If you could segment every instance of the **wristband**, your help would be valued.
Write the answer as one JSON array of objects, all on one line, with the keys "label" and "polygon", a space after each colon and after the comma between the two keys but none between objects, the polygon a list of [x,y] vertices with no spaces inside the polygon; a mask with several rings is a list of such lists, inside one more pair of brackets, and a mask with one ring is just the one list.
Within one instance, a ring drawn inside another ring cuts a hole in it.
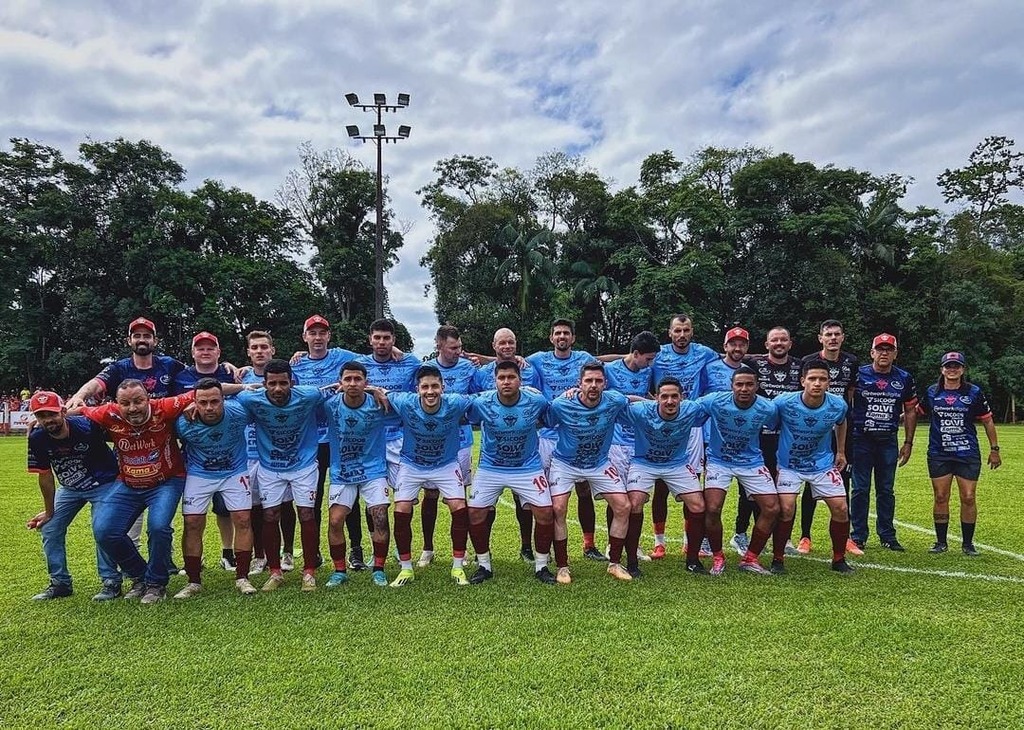
[{"label": "wristband", "polygon": [[998,445],[991,445],[989,449],[993,452],[997,452],[997,454],[1000,450],[1000,446]]}]

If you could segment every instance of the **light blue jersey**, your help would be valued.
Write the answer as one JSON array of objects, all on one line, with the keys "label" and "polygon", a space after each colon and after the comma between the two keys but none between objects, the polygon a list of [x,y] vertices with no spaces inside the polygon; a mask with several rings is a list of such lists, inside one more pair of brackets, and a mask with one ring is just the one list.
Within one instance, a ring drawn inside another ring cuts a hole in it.
[{"label": "light blue jersey", "polygon": [[746,408],[737,407],[731,391],[702,396],[697,401],[709,416],[711,438],[707,446],[707,457],[709,462],[742,468],[764,467],[763,456],[760,447],[760,435],[762,427],[777,428],[777,412],[772,400],[757,395],[752,405]]},{"label": "light blue jersey", "polygon": [[551,402],[547,414],[548,425],[558,426],[556,446],[552,457],[570,466],[580,469],[591,469],[607,462],[614,433],[614,424],[628,406],[628,398],[614,391],[605,391],[597,405],[593,407],[585,406],[578,398],[557,398]]},{"label": "light blue jersey", "polygon": [[[473,385],[477,372],[476,366],[466,358],[461,358],[453,365],[447,368],[435,358],[423,364],[436,366],[441,373],[444,384],[444,393],[468,395],[474,392]],[[473,443],[473,434],[472,427],[466,423],[460,430],[460,449],[471,447]]]},{"label": "light blue jersey", "polygon": [[224,400],[224,416],[218,424],[206,425],[197,416],[193,422],[182,416],[178,417],[176,425],[178,435],[185,443],[186,467],[188,474],[214,479],[243,473],[247,470],[246,431],[251,419],[245,407],[236,400]]},{"label": "light blue jersey", "polygon": [[[304,385],[310,385],[319,388],[338,383],[341,367],[346,363],[359,357],[356,353],[342,348],[330,348],[324,357],[315,360],[307,354],[292,366],[293,377],[296,383]],[[318,443],[327,443],[328,420],[326,412],[321,409],[317,413]]]},{"label": "light blue jersey", "polygon": [[[250,463],[258,460],[258,453],[256,443],[256,428],[254,424],[250,422],[246,429],[247,459]],[[264,377],[261,375],[257,375],[252,368],[248,368],[240,381],[244,384],[264,384]]]},{"label": "light blue jersey", "polygon": [[835,455],[831,446],[831,437],[835,426],[845,420],[848,406],[842,397],[826,392],[824,401],[818,408],[810,408],[803,401],[802,392],[780,394],[773,400],[778,412],[780,427],[778,454],[778,467],[802,473],[818,473],[832,468],[835,463]]},{"label": "light blue jersey", "polygon": [[[731,391],[732,377],[738,365],[734,368],[728,364],[724,357],[720,357],[715,360],[708,362],[701,371],[698,389],[699,395],[706,395],[711,393],[726,392]],[[705,422],[703,429],[703,439],[706,444],[710,439],[710,422]]]},{"label": "light blue jersey", "polygon": [[[496,388],[495,378],[497,361],[493,361],[478,368],[474,380],[472,392],[484,392]],[[524,362],[520,370],[521,387],[531,387],[542,392],[542,386],[539,371],[528,362]]]},{"label": "light blue jersey", "polygon": [[328,414],[329,441],[331,453],[330,472],[330,481],[332,485],[358,484],[387,476],[386,453],[384,430],[386,425],[400,423],[399,417],[394,412],[386,412],[370,395],[366,395],[362,404],[356,408],[346,405],[343,395],[339,394],[329,398],[323,405]]},{"label": "light blue jersey", "polygon": [[676,378],[681,383],[684,399],[696,399],[700,393],[698,389],[701,371],[707,363],[711,362],[718,358],[718,354],[710,348],[699,343],[691,342],[684,353],[677,353],[671,343],[662,345],[661,349],[652,364],[655,388],[665,377],[670,376]]},{"label": "light blue jersey", "polygon": [[430,469],[455,463],[460,449],[459,426],[472,400],[469,396],[454,394],[441,394],[439,411],[430,415],[422,409],[419,395],[414,393],[393,393],[388,396],[403,425],[404,435],[401,457],[402,462],[416,467]]},{"label": "light blue jersey", "polygon": [[626,420],[630,425],[635,436],[635,450],[632,462],[655,467],[675,467],[684,468],[688,462],[687,448],[692,428],[698,426],[706,420],[707,415],[704,409],[695,401],[681,401],[679,412],[673,420],[667,420],[661,417],[657,403],[653,401],[631,403],[620,420]]},{"label": "light blue jersey", "polygon": [[[408,393],[416,391],[415,373],[423,363],[413,355],[405,354],[403,358],[397,361],[390,359],[380,362],[371,355],[361,355],[356,360],[367,368],[367,383],[393,393]],[[403,434],[401,427],[389,426],[385,430],[385,439],[390,442],[401,438]]]},{"label": "light blue jersey", "polygon": [[[648,367],[635,371],[631,370],[626,364],[625,358],[605,364],[606,389],[615,391],[627,396],[633,395],[649,399],[651,393],[652,369]],[[634,436],[632,426],[620,419],[616,424],[613,439],[613,444],[634,448]]]},{"label": "light blue jersey", "polygon": [[538,392],[520,391],[519,398],[515,405],[507,406],[500,401],[497,391],[491,390],[481,394],[473,400],[468,413],[472,421],[482,423],[482,436],[479,465],[483,469],[499,469],[518,474],[538,474],[542,468],[539,454],[537,424],[548,408],[547,400]]},{"label": "light blue jersey", "polygon": [[258,459],[262,467],[275,471],[293,471],[305,469],[316,463],[318,448],[318,436],[316,414],[324,399],[320,390],[314,386],[296,385],[291,388],[290,400],[282,407],[269,402],[266,391],[240,393],[235,399],[245,407],[256,426],[256,439]]},{"label": "light blue jersey", "polygon": [[[534,353],[527,358],[527,362],[538,371],[541,384],[540,390],[550,402],[558,398],[568,389],[579,385],[582,366],[596,359],[586,351],[571,350],[569,356],[563,359],[556,356],[554,351],[546,351]],[[540,438],[551,439],[557,439],[557,429],[543,428],[540,434]]]}]

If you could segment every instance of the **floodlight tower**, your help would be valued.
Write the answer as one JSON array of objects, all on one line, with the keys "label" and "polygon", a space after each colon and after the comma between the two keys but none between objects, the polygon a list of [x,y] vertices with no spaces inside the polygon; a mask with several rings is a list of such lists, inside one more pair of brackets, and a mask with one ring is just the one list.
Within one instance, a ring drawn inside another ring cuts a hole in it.
[{"label": "floodlight tower", "polygon": [[388,136],[382,117],[383,112],[396,112],[408,106],[411,96],[407,93],[399,93],[395,104],[388,104],[385,93],[374,93],[372,104],[361,103],[356,93],[349,93],[344,96],[349,104],[364,111],[377,113],[372,135],[361,135],[357,125],[347,125],[346,129],[349,137],[364,142],[373,142],[376,146],[376,230],[375,253],[375,318],[384,318],[384,289],[383,280],[384,262],[383,237],[382,145],[392,142],[396,143],[409,137],[412,128],[407,125],[399,125],[396,136]]}]

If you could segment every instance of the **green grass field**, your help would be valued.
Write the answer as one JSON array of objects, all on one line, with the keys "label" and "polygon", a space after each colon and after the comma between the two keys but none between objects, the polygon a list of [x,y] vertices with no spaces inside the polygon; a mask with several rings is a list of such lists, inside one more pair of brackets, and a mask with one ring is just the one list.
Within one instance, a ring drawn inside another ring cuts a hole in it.
[{"label": "green grass field", "polygon": [[[87,517],[82,513],[69,534],[69,555],[77,590],[73,598],[41,604],[28,599],[48,583],[38,535],[23,526],[41,505],[35,479],[24,472],[25,439],[0,439],[0,522],[5,533],[0,601],[0,728],[52,727],[703,727],[742,728],[1024,727],[1024,611],[1024,525],[1019,486],[1024,469],[1024,429],[1000,428],[1005,467],[983,475],[979,488],[979,558],[964,557],[955,538],[947,555],[929,556],[931,505],[921,433],[913,460],[897,477],[897,513],[907,554],[888,554],[873,538],[856,574],[845,579],[827,570],[827,510],[818,510],[813,559],[789,559],[787,576],[766,578],[737,573],[732,552],[729,572],[720,580],[686,575],[679,554],[680,507],[671,508],[672,559],[645,564],[643,581],[623,584],[604,574],[604,566],[581,559],[578,528],[569,536],[575,583],[568,587],[539,585],[516,556],[518,535],[510,503],[500,507],[493,545],[496,581],[463,589],[449,583],[445,553],[406,590],[375,589],[364,572],[336,592],[299,593],[297,572],[277,593],[244,597],[233,592],[232,575],[212,567],[203,574],[207,590],[197,599],[148,607],[125,601],[97,606],[89,598],[98,586]],[[211,521],[206,543],[211,564],[219,547]],[[735,513],[735,490],[726,505],[726,532]],[[438,547],[446,543],[448,522],[441,514]],[[955,504],[951,534],[959,533]]]}]

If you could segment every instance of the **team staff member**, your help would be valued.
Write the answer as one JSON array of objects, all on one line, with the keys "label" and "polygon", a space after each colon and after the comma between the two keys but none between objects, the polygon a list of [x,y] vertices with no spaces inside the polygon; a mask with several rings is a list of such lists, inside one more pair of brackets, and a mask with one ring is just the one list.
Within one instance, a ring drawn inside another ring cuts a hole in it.
[{"label": "team staff member", "polygon": [[[915,379],[908,372],[893,365],[897,355],[897,338],[884,332],[873,339],[871,353],[872,363],[859,369],[855,386],[853,412],[853,486],[851,498],[851,540],[863,551],[868,535],[868,516],[872,475],[876,494],[876,528],[882,547],[894,551],[903,552],[904,548],[897,540],[894,523],[895,503],[894,485],[896,468],[906,464],[911,455],[917,419],[917,400]],[[896,444],[901,412],[904,419],[905,440],[901,448]]]},{"label": "team staff member", "polygon": [[961,513],[962,551],[969,556],[979,555],[973,542],[977,516],[975,493],[981,470],[981,458],[975,423],[982,422],[990,447],[987,463],[993,470],[1001,465],[1000,450],[989,404],[981,388],[964,378],[965,358],[961,352],[948,352],[941,358],[939,381],[928,387],[926,396],[919,405],[922,414],[930,415],[929,444],[927,458],[934,496],[933,518],[937,540],[929,552],[942,553],[948,550],[947,537],[951,485],[955,476],[960,497]]},{"label": "team staff member", "polygon": [[[851,353],[842,350],[845,335],[842,323],[835,319],[829,319],[822,322],[819,329],[818,339],[822,347],[821,351],[804,357],[803,362],[821,360],[828,366],[829,374],[828,392],[843,398],[848,405],[852,404],[855,378],[859,367],[859,359]],[[810,536],[817,500],[811,489],[804,489],[800,507],[801,525],[801,538],[795,550],[801,554],[810,554],[812,547]],[[849,500],[850,468],[849,464],[851,456],[850,450],[851,438],[846,441],[846,453],[847,467],[840,472],[848,502]],[[846,547],[854,555],[862,552],[849,540]]]},{"label": "team staff member", "polygon": [[[30,409],[39,425],[28,436],[28,471],[36,474],[45,509],[27,522],[28,529],[40,529],[50,580],[48,588],[35,596],[33,600],[48,600],[72,595],[72,578],[67,566],[65,538],[68,526],[85,504],[92,504],[93,531],[95,536],[97,511],[113,487],[118,471],[117,461],[106,441],[106,435],[102,428],[82,416],[68,416],[59,395],[46,391],[38,391],[30,399]],[[97,567],[103,586],[93,599],[100,601],[114,599],[121,595],[122,578],[114,562],[97,543]]]}]

